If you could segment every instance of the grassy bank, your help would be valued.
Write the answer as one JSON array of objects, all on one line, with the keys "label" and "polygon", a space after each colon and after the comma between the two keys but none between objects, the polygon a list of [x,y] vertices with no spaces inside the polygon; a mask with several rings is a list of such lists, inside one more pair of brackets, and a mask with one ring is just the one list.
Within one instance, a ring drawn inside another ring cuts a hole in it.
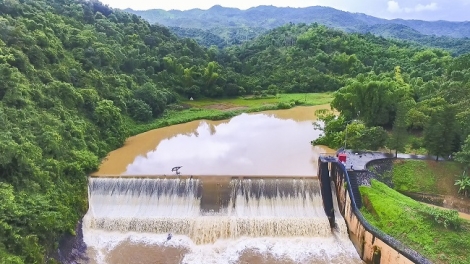
[{"label": "grassy bank", "polygon": [[149,123],[141,124],[128,121],[129,135],[136,135],[150,130],[172,125],[179,124],[201,119],[214,120],[219,120],[228,119],[242,113],[246,113],[282,109],[288,109],[297,106],[306,106],[321,105],[330,103],[332,99],[331,93],[314,93],[309,94],[282,94],[276,97],[266,98],[243,98],[221,99],[207,99],[191,101],[183,101],[182,104],[190,107],[188,110],[181,107],[177,107],[164,113],[161,117]]},{"label": "grassy bank", "polygon": [[[364,206],[361,210],[366,219],[373,225],[424,255],[435,263],[450,264],[470,263],[470,254],[467,253],[470,246],[470,222],[459,220],[457,211],[443,210],[430,207],[417,202],[389,188],[384,184],[374,180],[371,187],[360,187],[361,194],[364,202]],[[461,227],[456,227],[459,222]]]},{"label": "grassy bank", "polygon": [[277,105],[281,103],[298,102],[298,104],[309,105],[317,105],[328,104],[333,100],[332,93],[296,93],[292,94],[280,94],[276,96],[260,97],[254,97],[250,96],[233,98],[215,99],[201,99],[190,101],[189,99],[183,102],[197,108],[211,108],[219,106],[223,107],[234,108],[239,107],[256,108],[265,105]]},{"label": "grassy bank", "polygon": [[453,195],[457,195],[458,188],[454,186],[455,181],[462,172],[462,168],[458,163],[445,161],[445,162],[426,161],[416,160],[396,160],[393,167],[392,176],[394,187],[397,191],[414,192],[418,192],[432,194]]}]

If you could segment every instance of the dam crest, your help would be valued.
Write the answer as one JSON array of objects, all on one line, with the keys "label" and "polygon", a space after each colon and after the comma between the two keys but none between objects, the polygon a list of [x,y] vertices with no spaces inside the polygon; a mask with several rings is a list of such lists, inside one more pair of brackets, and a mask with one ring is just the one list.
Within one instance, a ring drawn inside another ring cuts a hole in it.
[{"label": "dam crest", "polygon": [[[159,178],[99,178],[91,177],[89,183],[90,207],[83,224],[86,228],[110,231],[186,235],[196,244],[214,243],[217,239],[236,239],[242,237],[331,237],[331,230],[323,208],[318,179],[273,178],[250,178],[223,180],[205,182],[202,178],[175,178],[171,179]],[[344,228],[341,236],[348,236]]]}]

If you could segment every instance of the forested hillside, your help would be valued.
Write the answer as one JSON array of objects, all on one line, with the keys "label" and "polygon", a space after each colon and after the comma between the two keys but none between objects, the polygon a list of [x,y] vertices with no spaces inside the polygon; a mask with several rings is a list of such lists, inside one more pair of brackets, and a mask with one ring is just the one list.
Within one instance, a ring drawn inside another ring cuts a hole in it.
[{"label": "forested hillside", "polygon": [[365,27],[360,30],[361,33],[369,33],[389,39],[402,40],[410,42],[418,45],[427,46],[427,47],[444,49],[450,52],[454,55],[461,55],[470,52],[470,38],[467,37],[463,38],[455,38],[447,36],[443,36],[427,35],[419,33],[418,31],[406,26],[397,24],[379,24]]},{"label": "forested hillside", "polygon": [[[453,157],[465,167],[470,167],[470,112],[468,106],[470,102],[470,53],[454,59],[441,57],[432,51],[428,50],[416,53],[409,60],[420,64],[429,70],[423,72],[403,71],[398,65],[392,74],[378,74],[374,72],[359,75],[353,80],[349,80],[346,85],[336,92],[331,105],[342,114],[337,119],[333,113],[324,113],[322,118],[326,125],[323,129],[324,136],[314,141],[315,144],[327,145],[333,148],[337,148],[345,144],[345,134],[348,133],[348,148],[357,149],[377,149],[386,147],[397,152],[403,152],[408,144],[414,150],[424,148],[428,154],[446,158]],[[422,135],[422,137],[410,137],[414,140],[409,141],[410,135]],[[386,134],[383,128],[390,129],[390,135]],[[430,74],[426,74],[433,68],[437,70]],[[468,174],[461,176],[466,179]]]},{"label": "forested hillside", "polygon": [[308,25],[302,24],[296,25],[292,24],[277,28],[244,45],[232,47],[220,54],[218,61],[222,64],[227,66],[244,77],[238,82],[249,93],[265,90],[267,87],[269,92],[273,90],[281,90],[285,92],[305,92],[334,91],[345,85],[351,78],[355,78],[359,74],[364,74],[372,72],[379,74],[383,73],[393,75],[394,66],[400,66],[403,72],[413,77],[420,77],[426,81],[443,74],[445,63],[453,58],[447,53],[440,50],[426,50],[401,42],[392,41],[370,35],[348,34],[338,30],[333,30],[317,24]]},{"label": "forested hillside", "polygon": [[[331,106],[340,112],[339,116],[331,112],[319,113],[326,126],[320,128],[323,132],[323,136],[314,140],[313,144],[327,145],[333,148],[345,147],[355,150],[377,150],[385,147],[396,152],[412,152],[424,150],[423,154],[435,155],[437,163],[439,158],[450,159],[460,163],[448,162],[439,165],[434,162],[414,161],[417,165],[403,170],[410,175],[414,175],[416,170],[421,172],[420,177],[408,177],[400,173],[401,180],[395,178],[396,168],[413,161],[395,160],[392,175],[382,172],[381,179],[406,193],[422,193],[421,189],[430,188],[428,182],[437,181],[426,193],[442,194],[436,186],[443,186],[444,178],[450,179],[458,187],[458,191],[446,186],[456,197],[467,196],[470,190],[470,177],[468,173],[470,166],[470,112],[468,106],[470,102],[470,53],[453,60],[442,60],[444,73],[432,75],[431,80],[426,81],[419,76],[410,76],[397,67],[393,75],[369,73],[352,80],[335,93]],[[448,210],[435,212],[416,203],[425,210],[420,212],[409,207],[384,184],[381,191],[375,195],[376,202],[364,196],[371,205],[363,207],[367,219],[377,227],[400,240],[408,246],[424,255],[434,263],[469,263],[468,251],[469,243],[468,235],[469,227],[458,217],[458,212]],[[426,51],[412,56],[411,60],[430,61],[440,60],[436,55]],[[361,187],[361,193],[366,196],[377,186],[378,182],[372,182],[372,189]],[[391,201],[404,212],[393,209],[389,215],[379,212],[390,211]],[[449,169],[452,167],[457,168],[457,174]],[[404,217],[412,219],[410,225]],[[436,176],[428,171],[441,174]],[[450,223],[456,223],[453,228]],[[382,201],[382,206],[377,205]]]},{"label": "forested hillside", "polygon": [[[0,259],[7,263],[46,263],[60,235],[67,232],[73,233],[76,224],[87,208],[86,175],[96,169],[100,161],[109,151],[122,145],[130,129],[138,123],[143,124],[160,117],[166,109],[175,109],[180,97],[216,97],[287,92],[309,92],[332,91],[342,88],[338,94],[344,94],[358,83],[370,82],[386,89],[407,86],[406,94],[416,100],[445,100],[462,110],[468,102],[468,56],[454,59],[446,52],[439,50],[428,50],[370,35],[349,34],[317,25],[287,25],[270,31],[253,41],[225,50],[201,47],[194,40],[177,38],[166,28],[148,23],[135,15],[110,9],[95,1],[66,0],[0,1],[0,143],[2,154],[0,161]],[[418,108],[411,126],[422,127],[429,112],[428,108]],[[395,107],[384,104],[389,115],[376,121],[379,125],[393,122]],[[357,110],[336,99],[335,105],[346,114]],[[379,90],[372,90],[371,94],[380,95]],[[437,101],[431,101],[423,106],[434,105]],[[356,99],[345,96],[347,102]],[[387,80],[379,85],[376,80]]]},{"label": "forested hillside", "polygon": [[185,11],[173,10],[168,11],[157,9],[140,11],[129,9],[124,10],[136,14],[153,23],[157,23],[172,27],[211,28],[216,26],[221,27],[232,27],[236,25],[251,27],[259,27],[270,29],[290,23],[318,23],[324,25],[349,31],[356,31],[363,26],[369,26],[381,24],[395,24],[404,25],[426,35],[446,36],[459,38],[464,37],[470,37],[470,21],[466,22],[431,21],[405,20],[400,19],[390,20],[383,19],[358,13],[345,12],[328,7],[314,6],[302,8],[281,7],[269,6],[260,6],[242,10],[235,8],[229,8],[216,5],[207,10],[193,9]]},{"label": "forested hillside", "polygon": [[173,33],[182,38],[187,38],[194,39],[197,43],[206,47],[216,46],[218,48],[222,49],[227,45],[227,41],[218,35],[210,31],[194,28],[172,27],[170,29]]},{"label": "forested hillside", "polygon": [[120,146],[128,135],[126,131],[129,120],[144,121],[159,117],[168,105],[176,102],[177,92],[185,87],[192,88],[202,95],[224,95],[225,73],[217,63],[211,62],[209,53],[191,40],[179,40],[166,28],[150,24],[134,15],[120,11],[110,9],[97,2],[65,0],[45,0],[23,1],[0,1],[0,144],[1,148],[0,167],[0,263],[43,263],[46,248],[52,248],[60,234],[73,231],[78,220],[86,209],[86,175],[96,169],[101,158],[111,150]]},{"label": "forested hillside", "polygon": [[[212,45],[223,47],[241,43],[252,39],[268,30],[290,23],[317,23],[348,32],[367,33],[385,37],[411,41],[431,47],[447,49],[456,55],[470,52],[470,22],[427,21],[409,20],[386,20],[362,14],[345,12],[331,8],[318,6],[302,8],[291,8],[268,6],[260,6],[244,10],[233,8],[227,8],[219,6],[214,6],[207,10],[195,9],[184,11],[173,10],[167,11],[158,9],[141,11],[126,9],[125,11],[138,15],[151,22],[171,27],[174,33],[182,37],[195,37],[199,43],[208,47]],[[220,43],[220,38],[226,41]]]}]

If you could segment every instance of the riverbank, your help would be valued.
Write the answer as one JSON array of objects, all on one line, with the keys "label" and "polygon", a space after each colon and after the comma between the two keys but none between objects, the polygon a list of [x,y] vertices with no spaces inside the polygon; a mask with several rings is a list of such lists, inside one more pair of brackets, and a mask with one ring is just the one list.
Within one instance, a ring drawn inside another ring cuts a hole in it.
[{"label": "riverbank", "polygon": [[242,108],[250,108],[269,105],[276,105],[282,102],[294,102],[296,101],[303,104],[308,105],[329,104],[333,98],[333,93],[295,93],[293,94],[279,94],[275,96],[271,96],[261,97],[249,96],[233,98],[211,99],[208,98],[195,100],[185,100],[181,102],[195,108],[200,108],[224,110],[236,110]]},{"label": "riverbank", "polygon": [[59,246],[57,252],[57,256],[53,256],[61,263],[67,264],[78,263],[89,263],[89,260],[86,255],[86,251],[87,247],[83,240],[82,220],[80,220],[75,229],[75,235],[68,234],[64,235],[59,243]]},{"label": "riverbank", "polygon": [[[374,152],[351,151],[347,150],[348,158],[348,166],[350,163],[360,176],[360,185],[369,185],[371,177],[386,184],[393,189],[415,200],[449,209],[454,209],[466,214],[470,214],[470,198],[459,194],[459,187],[455,185],[456,180],[462,175],[463,169],[462,165],[456,162],[442,158],[437,163],[434,156],[403,154],[398,154],[398,159],[394,159],[394,154]],[[368,173],[366,170],[373,172],[374,174]]]},{"label": "riverbank", "polygon": [[255,97],[216,99],[186,100],[180,102],[180,104],[167,111],[159,118],[147,123],[137,123],[128,121],[128,132],[129,136],[133,136],[142,133],[155,129],[178,124],[185,123],[196,120],[221,120],[228,119],[243,113],[251,113],[271,110],[288,109],[298,106],[312,106],[329,104],[333,98],[331,93],[310,93],[306,94],[281,94],[275,97]]},{"label": "riverbank", "polygon": [[[359,171],[366,169],[374,172],[373,180],[368,179],[367,183],[360,188],[364,206],[361,210],[363,214],[370,223],[436,263],[470,263],[470,258],[465,254],[470,242],[470,215],[466,214],[469,210],[470,200],[459,195],[455,181],[463,171],[461,165],[455,162],[442,160],[436,162],[433,157],[403,154],[399,155],[400,159],[394,159],[385,153],[373,153],[363,152],[353,153],[349,152],[349,159]],[[453,223],[460,223],[460,228],[452,227]]]},{"label": "riverbank", "polygon": [[470,198],[462,196],[458,192],[459,188],[455,185],[455,181],[462,175],[463,169],[461,165],[456,162],[450,161],[442,161],[438,162],[427,160],[403,160],[399,159],[392,161],[391,180],[394,189],[416,200],[451,209],[454,209],[464,213],[470,213]]},{"label": "riverbank", "polygon": [[[388,187],[384,184],[376,180],[372,180],[371,187],[361,186],[360,189],[364,205],[361,211],[366,219],[373,225],[404,243],[406,245],[427,257],[437,264],[452,263],[459,264],[470,263],[470,257],[467,253],[470,243],[470,222],[466,221],[460,219],[456,211],[434,209],[430,206],[426,206]],[[460,227],[456,226],[460,223]]]}]

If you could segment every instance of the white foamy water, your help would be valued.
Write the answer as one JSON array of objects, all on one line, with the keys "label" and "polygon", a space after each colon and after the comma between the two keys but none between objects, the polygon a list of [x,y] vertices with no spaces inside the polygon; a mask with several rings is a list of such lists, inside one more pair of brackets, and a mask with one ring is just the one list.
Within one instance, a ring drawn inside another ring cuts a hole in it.
[{"label": "white foamy water", "polygon": [[[361,263],[354,247],[348,239],[343,219],[337,215],[338,229],[336,233],[332,232],[323,208],[318,180],[314,179],[306,180],[293,179],[271,180],[256,179],[232,180],[226,184],[221,183],[212,188],[202,180],[156,179],[120,179],[90,178],[89,189],[90,208],[83,220],[84,239],[92,254],[93,263],[116,263],[116,253],[123,258],[136,253],[119,246],[127,244],[143,248],[151,247],[162,252],[171,247],[184,256],[177,262],[166,261],[148,262],[137,260],[143,254],[152,254],[152,250],[136,256],[135,263],[242,263],[239,258],[250,258],[254,254],[269,255],[274,258],[285,259],[295,263]],[[174,236],[167,241],[168,232]]]},{"label": "white foamy water", "polygon": [[[362,263],[354,247],[347,238],[339,238],[333,235],[327,238],[316,237],[278,238],[269,237],[261,238],[250,238],[244,237],[234,240],[217,240],[214,244],[196,245],[187,236],[174,236],[171,240],[167,241],[166,234],[138,233],[123,233],[84,229],[87,247],[91,247],[98,252],[95,256],[93,263],[109,263],[110,255],[127,254],[133,254],[128,252],[118,252],[124,250],[116,247],[125,241],[125,242],[143,247],[157,248],[180,248],[187,251],[180,263],[189,264],[225,264],[238,263],[241,256],[248,250],[264,255],[269,254],[278,259],[287,259],[295,263],[325,263],[357,264]],[[139,255],[135,255],[136,263],[166,263],[165,261],[161,262],[139,262]]]}]

